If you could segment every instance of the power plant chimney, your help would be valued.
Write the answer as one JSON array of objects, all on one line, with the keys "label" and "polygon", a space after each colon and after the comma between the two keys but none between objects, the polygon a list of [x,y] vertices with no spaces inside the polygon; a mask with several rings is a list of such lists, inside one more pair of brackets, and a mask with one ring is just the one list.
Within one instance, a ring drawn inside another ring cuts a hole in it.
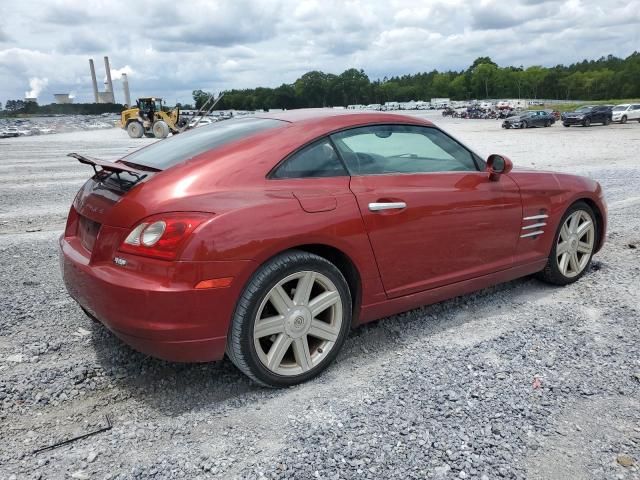
[{"label": "power plant chimney", "polygon": [[89,59],[90,70],[91,72],[93,89],[94,93],[94,97],[95,103],[99,103],[98,87],[97,84],[95,69],[93,59]]},{"label": "power plant chimney", "polygon": [[111,103],[115,103],[115,100],[113,87],[110,69],[109,60],[107,56],[105,56],[104,59],[106,73],[108,88],[109,92],[111,92]]},{"label": "power plant chimney", "polygon": [[130,93],[129,89],[128,78],[126,73],[122,73],[122,83],[125,99],[125,101],[126,105],[130,107],[131,105]]}]

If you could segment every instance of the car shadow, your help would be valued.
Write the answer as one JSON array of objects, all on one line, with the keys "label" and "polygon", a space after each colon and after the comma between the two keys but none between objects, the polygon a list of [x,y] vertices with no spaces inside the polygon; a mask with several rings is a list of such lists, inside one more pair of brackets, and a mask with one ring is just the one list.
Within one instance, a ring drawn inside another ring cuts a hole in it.
[{"label": "car shadow", "polygon": [[[244,401],[247,397],[270,398],[285,394],[288,390],[271,390],[255,385],[226,358],[218,362],[198,364],[175,363],[156,359],[135,351],[123,343],[98,322],[92,322],[91,337],[98,361],[112,382],[123,391],[125,398],[129,396],[167,415],[177,416],[190,411],[214,407],[230,400]],[[338,363],[358,360],[361,356],[381,354],[394,350],[398,344],[410,342],[418,335],[428,338],[466,323],[476,321],[483,310],[491,307],[487,302],[488,297],[499,296],[502,302],[532,301],[551,295],[558,288],[543,283],[530,277],[525,277],[442,302],[423,307],[366,324],[352,330],[343,350],[338,357]],[[368,352],[365,346],[375,336],[375,352]],[[322,383],[331,382],[331,375],[321,375],[317,381]],[[591,275],[600,268],[596,265],[587,275]]]}]

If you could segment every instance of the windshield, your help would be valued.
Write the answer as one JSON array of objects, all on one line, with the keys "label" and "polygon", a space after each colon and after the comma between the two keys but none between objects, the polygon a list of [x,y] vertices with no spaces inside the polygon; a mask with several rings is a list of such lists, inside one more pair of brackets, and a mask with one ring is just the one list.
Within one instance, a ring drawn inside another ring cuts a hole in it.
[{"label": "windshield", "polygon": [[618,106],[614,107],[612,111],[626,111],[628,109],[628,105],[621,105],[623,106]]},{"label": "windshield", "polygon": [[196,128],[160,141],[142,149],[138,150],[123,158],[122,161],[163,170],[194,157],[209,150],[222,146],[233,141],[240,140],[262,131],[284,125],[285,122],[279,120],[255,118],[245,118],[227,120],[209,125]]},{"label": "windshield", "polygon": [[593,107],[587,106],[583,107],[581,107],[575,110],[577,112],[589,112],[591,111]]}]

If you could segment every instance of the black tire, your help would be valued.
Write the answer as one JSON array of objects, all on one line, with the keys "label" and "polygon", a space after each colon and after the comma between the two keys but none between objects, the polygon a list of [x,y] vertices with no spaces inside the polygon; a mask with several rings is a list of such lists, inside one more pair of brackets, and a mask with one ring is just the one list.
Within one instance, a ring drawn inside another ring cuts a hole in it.
[{"label": "black tire", "polygon": [[569,126],[570,128],[570,124],[563,122],[563,126],[568,128]]},{"label": "black tire", "polygon": [[546,121],[544,126],[546,127],[550,127],[551,126],[551,122],[552,121],[548,120]]},{"label": "black tire", "polygon": [[[599,231],[600,227],[597,221],[597,218],[592,208],[584,202],[578,201],[570,206],[563,216],[556,231],[553,242],[551,252],[548,258],[547,264],[543,270],[537,274],[538,278],[545,282],[556,285],[566,285],[574,282],[581,278],[589,269],[599,236]],[[558,264],[556,251],[561,229],[569,216],[578,210],[582,210],[590,216],[595,226],[595,233],[594,246],[587,263],[582,271],[574,277],[566,277],[560,270]]]},{"label": "black tire", "polygon": [[604,124],[606,126],[608,126],[611,122],[611,120],[607,117],[606,119],[605,117]]},{"label": "black tire", "polygon": [[522,121],[521,124],[521,128],[525,129],[529,127],[528,123],[526,121]]},{"label": "black tire", "polygon": [[626,124],[627,122],[627,116],[625,115],[623,116],[622,117],[620,121],[621,124]]},{"label": "black tire", "polygon": [[127,126],[127,132],[131,138],[140,138],[143,136],[144,132],[144,128],[142,124],[140,122],[136,121],[131,121]]},{"label": "black tire", "polygon": [[587,118],[583,120],[582,125],[585,127],[589,127],[591,124],[591,120],[588,118]]},{"label": "black tire", "polygon": [[[227,340],[227,355],[236,367],[257,383],[269,387],[287,387],[307,381],[318,375],[330,365],[338,354],[349,332],[352,318],[352,301],[348,284],[338,268],[323,257],[299,250],[290,250],[275,257],[263,264],[252,276],[245,287],[236,306]],[[288,276],[303,271],[314,271],[326,276],[337,287],[342,307],[342,322],[337,339],[331,349],[318,364],[306,372],[298,375],[278,375],[264,365],[260,359],[254,343],[254,327],[261,303],[276,284]]]}]

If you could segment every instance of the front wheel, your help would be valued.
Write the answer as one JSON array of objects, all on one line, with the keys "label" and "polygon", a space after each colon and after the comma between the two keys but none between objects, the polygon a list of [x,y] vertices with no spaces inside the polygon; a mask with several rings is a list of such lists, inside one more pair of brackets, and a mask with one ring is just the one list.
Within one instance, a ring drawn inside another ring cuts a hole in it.
[{"label": "front wheel", "polygon": [[169,133],[169,128],[166,122],[159,120],[160,121],[156,121],[153,125],[152,130],[154,136],[159,139],[163,139],[167,137]]},{"label": "front wheel", "polygon": [[622,116],[621,121],[620,119],[621,124],[626,124],[628,119],[626,115]]},{"label": "front wheel", "polygon": [[608,118],[605,118],[604,123],[605,126],[608,126],[611,122],[612,121]]},{"label": "front wheel", "polygon": [[522,121],[521,124],[521,128],[525,129],[528,128],[528,123],[526,121]]},{"label": "front wheel", "polygon": [[140,122],[136,121],[131,121],[127,126],[127,131],[128,135],[132,138],[140,138],[143,136],[144,132],[144,128]]},{"label": "front wheel", "polygon": [[591,123],[591,121],[588,117],[587,119],[583,120],[582,125],[585,127],[589,127]]},{"label": "front wheel", "polygon": [[563,126],[568,128],[569,126],[570,128],[570,124],[566,123],[563,122]]},{"label": "front wheel", "polygon": [[349,288],[340,270],[324,258],[307,252],[293,250],[275,257],[260,267],[247,284],[237,304],[227,341],[227,353],[232,362],[244,373],[258,383],[270,387],[286,387],[306,381],[320,374],[336,357],[350,329],[352,305]]},{"label": "front wheel", "polygon": [[575,202],[564,215],[560,223],[554,239],[554,243],[545,269],[539,273],[539,277],[546,282],[558,285],[565,285],[577,281],[587,270],[592,258],[596,244],[597,226],[594,213],[590,206],[583,202]]}]

